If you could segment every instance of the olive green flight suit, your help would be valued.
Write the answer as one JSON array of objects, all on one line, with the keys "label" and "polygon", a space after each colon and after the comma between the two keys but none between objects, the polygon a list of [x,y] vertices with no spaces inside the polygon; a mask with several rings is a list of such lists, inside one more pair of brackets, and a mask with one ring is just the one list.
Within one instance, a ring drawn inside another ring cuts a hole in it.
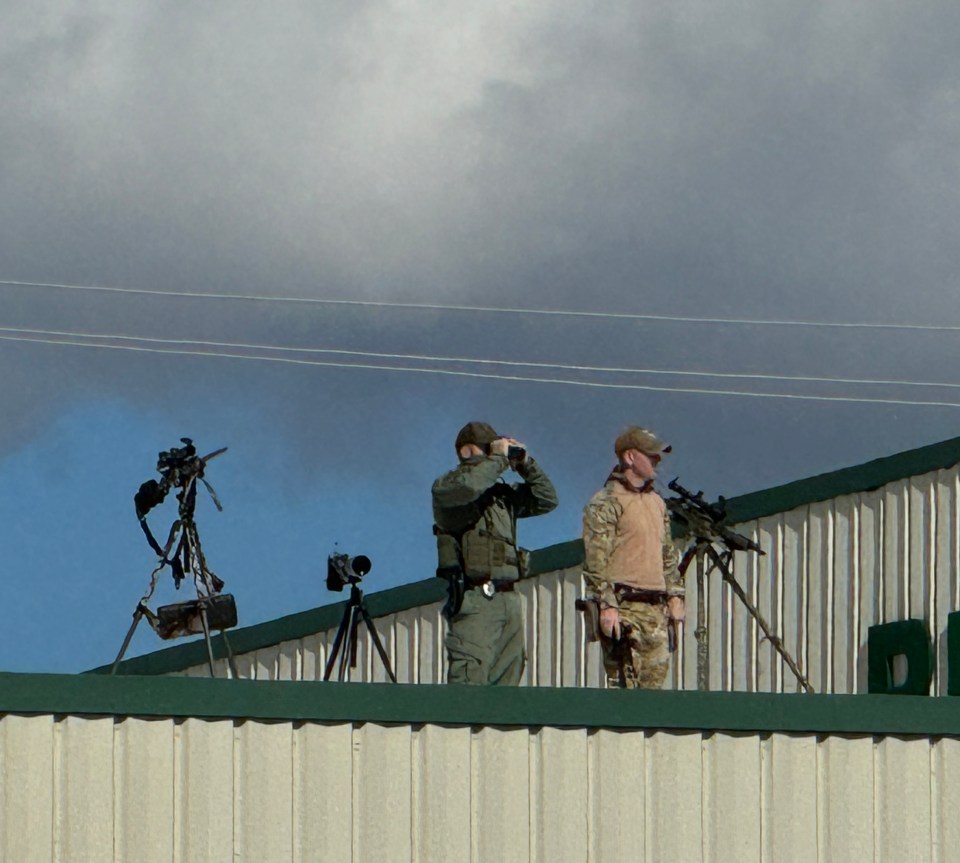
[{"label": "olive green flight suit", "polygon": [[[439,560],[441,570],[454,563],[466,568],[468,583],[461,608],[450,618],[445,643],[449,662],[448,683],[517,685],[524,668],[523,626],[520,595],[511,589],[520,576],[520,563],[516,540],[516,519],[548,513],[557,506],[557,495],[551,481],[533,459],[528,457],[517,470],[524,482],[509,485],[499,478],[511,465],[502,454],[469,458],[434,482],[432,492],[434,521],[440,533],[452,538],[456,549],[456,560]],[[497,589],[489,596],[483,590],[484,583]]]}]

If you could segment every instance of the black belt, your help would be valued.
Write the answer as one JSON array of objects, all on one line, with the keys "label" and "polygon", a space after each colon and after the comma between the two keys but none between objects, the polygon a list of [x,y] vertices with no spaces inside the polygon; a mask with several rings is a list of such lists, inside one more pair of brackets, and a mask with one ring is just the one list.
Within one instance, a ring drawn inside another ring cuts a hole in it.
[{"label": "black belt", "polygon": [[486,581],[488,582],[475,583],[470,586],[472,588],[476,588],[483,589],[485,593],[489,591],[490,587],[496,592],[511,592],[515,590],[515,581],[504,581],[500,582]]},{"label": "black belt", "polygon": [[650,590],[638,588],[633,586],[619,583],[615,583],[614,586],[618,601],[634,602],[638,602],[655,605],[665,604],[669,598],[669,594],[665,591]]}]

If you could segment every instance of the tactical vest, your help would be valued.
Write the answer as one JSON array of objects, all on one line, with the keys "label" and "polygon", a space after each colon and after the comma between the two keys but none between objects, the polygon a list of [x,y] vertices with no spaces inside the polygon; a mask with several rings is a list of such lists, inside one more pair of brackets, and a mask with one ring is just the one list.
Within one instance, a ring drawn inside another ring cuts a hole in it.
[{"label": "tactical vest", "polygon": [[[438,575],[447,576],[458,571],[462,572],[469,584],[479,584],[489,581],[514,581],[524,572],[527,553],[516,546],[515,520],[505,497],[509,487],[500,482],[486,493],[472,506],[463,526],[460,530],[434,525],[438,549]],[[506,536],[496,527],[498,523],[511,525],[510,535]]]}]

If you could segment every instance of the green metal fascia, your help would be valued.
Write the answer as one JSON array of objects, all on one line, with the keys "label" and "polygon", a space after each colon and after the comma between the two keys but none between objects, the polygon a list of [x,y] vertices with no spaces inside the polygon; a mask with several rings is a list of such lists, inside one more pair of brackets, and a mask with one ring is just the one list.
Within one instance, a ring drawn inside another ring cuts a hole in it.
[{"label": "green metal fascia", "polygon": [[19,674],[5,673],[0,674],[0,714],[40,714],[327,722],[424,723],[449,725],[681,730],[766,733],[881,734],[960,737],[960,701],[951,697],[680,692],[567,688],[527,688],[263,681],[162,677],[127,677]]},{"label": "green metal fascia", "polygon": [[[954,466],[960,461],[960,437],[780,486],[726,499],[730,524],[739,524],[843,495],[873,490],[888,483]],[[336,603],[291,615],[261,624],[234,630],[229,633],[231,647],[236,654],[247,653],[309,636],[336,626],[343,614],[344,603]],[[366,595],[367,605],[372,617],[384,616],[441,600],[445,595],[445,583],[435,578],[425,580]],[[207,660],[204,643],[198,640],[127,660],[119,666],[123,674],[152,675],[166,674],[205,664]],[[532,552],[528,577],[579,566],[583,559],[582,540],[576,539]],[[227,653],[218,635],[213,640],[215,658],[224,658]],[[101,666],[90,673],[107,673],[111,666]]]},{"label": "green metal fascia", "polygon": [[872,491],[889,483],[955,466],[960,460],[960,436],[949,440],[779,486],[727,499],[726,504],[730,524],[739,524],[844,495]]},{"label": "green metal fascia", "polygon": [[524,577],[531,577],[550,572],[560,571],[571,568],[580,567],[583,562],[584,554],[582,538],[577,539],[557,544],[532,552],[528,571]]}]

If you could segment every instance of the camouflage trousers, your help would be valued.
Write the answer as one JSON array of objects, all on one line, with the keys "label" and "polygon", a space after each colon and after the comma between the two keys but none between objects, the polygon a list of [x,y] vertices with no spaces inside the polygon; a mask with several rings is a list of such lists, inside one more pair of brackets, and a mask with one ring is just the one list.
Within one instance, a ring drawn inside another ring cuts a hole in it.
[{"label": "camouflage trousers", "polygon": [[663,687],[670,660],[668,641],[668,620],[665,608],[657,604],[620,601],[621,639],[613,640],[601,635],[600,640],[603,653],[603,661],[609,687],[659,689]]},{"label": "camouflage trousers", "polygon": [[517,592],[497,592],[489,599],[478,587],[465,591],[463,602],[459,612],[450,619],[445,641],[449,663],[447,683],[517,685],[521,679],[525,662],[521,598]]}]

